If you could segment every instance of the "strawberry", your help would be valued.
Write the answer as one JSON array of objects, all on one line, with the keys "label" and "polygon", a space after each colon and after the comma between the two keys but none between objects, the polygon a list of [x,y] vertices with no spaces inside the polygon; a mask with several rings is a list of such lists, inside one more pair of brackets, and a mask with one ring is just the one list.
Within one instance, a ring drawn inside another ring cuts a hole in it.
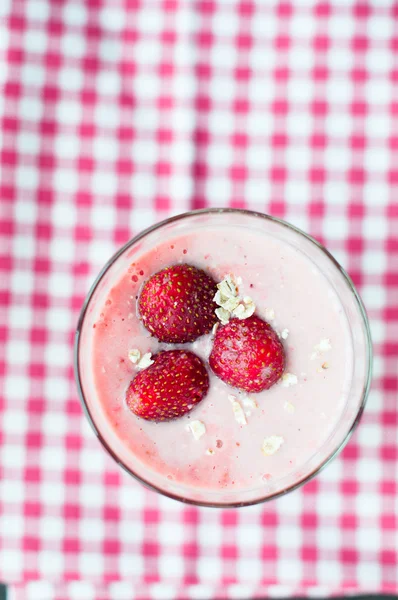
[{"label": "strawberry", "polygon": [[210,332],[217,319],[214,311],[217,307],[213,299],[217,290],[215,281],[201,269],[185,264],[181,264],[165,268],[154,275],[144,284],[139,300],[139,310],[144,326],[160,341],[170,343],[181,343],[192,342],[200,336]]},{"label": "strawberry", "polygon": [[254,315],[244,320],[233,319],[226,325],[219,327],[216,334],[213,347],[209,359],[209,364],[216,375],[225,382],[234,387],[250,392],[258,392],[268,389],[279,380],[283,373],[285,366],[285,356],[283,346],[276,333],[269,324],[258,317]]},{"label": "strawberry", "polygon": [[155,363],[139,372],[131,382],[126,394],[127,405],[134,414],[144,419],[152,421],[164,421],[180,417],[189,412],[206,396],[209,386],[209,378],[205,367],[200,358],[191,352],[183,350],[162,351],[151,358]]}]

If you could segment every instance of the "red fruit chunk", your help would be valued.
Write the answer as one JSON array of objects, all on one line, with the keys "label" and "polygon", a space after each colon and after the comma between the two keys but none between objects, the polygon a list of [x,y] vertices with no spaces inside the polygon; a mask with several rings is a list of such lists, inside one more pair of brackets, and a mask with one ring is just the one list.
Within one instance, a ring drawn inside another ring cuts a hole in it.
[{"label": "red fruit chunk", "polygon": [[189,412],[206,396],[209,386],[209,378],[205,367],[200,358],[191,352],[183,350],[163,351],[152,357],[154,364],[138,373],[131,382],[127,391],[126,400],[131,411],[139,417],[153,421],[164,421],[180,417]]},{"label": "red fruit chunk", "polygon": [[283,346],[276,333],[269,324],[258,317],[254,315],[244,320],[233,319],[226,325],[220,327],[217,331],[209,361],[210,366],[216,375],[225,382],[234,387],[250,392],[258,392],[268,389],[279,380],[283,373],[285,366],[285,356]]},{"label": "red fruit chunk", "polygon": [[217,290],[215,281],[202,270],[186,264],[182,264],[165,268],[152,276],[144,285],[139,300],[139,310],[144,326],[160,341],[170,343],[184,343],[193,341],[202,335],[210,332],[217,319],[214,311],[217,307],[213,299]]}]

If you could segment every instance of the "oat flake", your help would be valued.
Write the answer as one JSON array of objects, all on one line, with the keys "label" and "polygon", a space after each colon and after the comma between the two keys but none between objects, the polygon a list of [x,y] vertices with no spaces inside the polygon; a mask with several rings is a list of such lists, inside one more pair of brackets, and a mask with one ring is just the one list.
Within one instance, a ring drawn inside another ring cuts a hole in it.
[{"label": "oat flake", "polygon": [[229,321],[231,315],[230,314],[228,311],[221,307],[215,310],[215,313],[216,315],[223,325],[227,324]]},{"label": "oat flake", "polygon": [[139,361],[137,365],[140,370],[146,369],[147,368],[153,364],[154,364],[154,362],[151,358],[152,354],[149,352],[147,353],[145,353]]},{"label": "oat flake", "polygon": [[259,408],[257,403],[254,399],[246,395],[242,397],[242,403],[247,416],[249,416],[249,411]]},{"label": "oat flake", "polygon": [[233,310],[233,315],[237,317],[238,319],[242,320],[247,318],[253,315],[256,309],[256,306],[253,301],[250,297],[245,297],[241,303]]},{"label": "oat flake", "polygon": [[233,412],[235,417],[235,419],[239,425],[246,425],[247,423],[245,415],[241,405],[240,404],[235,396],[231,395],[228,395],[228,399],[231,401],[232,405]]},{"label": "oat flake", "polygon": [[274,320],[275,318],[275,311],[271,308],[266,308],[265,313],[265,318],[267,321]]},{"label": "oat flake", "polygon": [[273,435],[264,439],[262,447],[262,451],[265,456],[270,456],[276,453],[280,448],[284,442],[284,438],[281,436]]},{"label": "oat flake", "polygon": [[239,296],[237,287],[235,282],[231,276],[227,275],[224,280],[217,284],[218,290],[213,299],[220,308],[217,308],[215,312],[222,324],[226,324],[232,316],[242,319],[246,319],[254,314],[256,307],[253,301],[249,296],[241,297]]},{"label": "oat flake", "polygon": [[219,322],[215,323],[212,329],[212,335],[216,335],[216,333],[219,327],[219,323],[217,323]]},{"label": "oat flake", "polygon": [[324,338],[318,344],[314,346],[314,351],[311,355],[311,360],[314,360],[322,354],[332,349],[332,346],[329,338]]},{"label": "oat flake", "polygon": [[206,428],[203,422],[202,422],[198,420],[195,420],[190,423],[189,422],[188,428],[194,436],[195,440],[199,440],[206,432]]},{"label": "oat flake", "polygon": [[297,376],[291,373],[284,373],[282,376],[282,386],[285,387],[290,387],[297,384],[298,380]]},{"label": "oat flake", "polygon": [[285,411],[289,413],[289,414],[293,414],[295,411],[295,406],[291,403],[288,400],[286,403],[285,401],[284,407]]},{"label": "oat flake", "polygon": [[133,349],[128,352],[128,357],[130,361],[134,364],[137,364],[140,360],[141,356],[141,352],[137,349]]}]

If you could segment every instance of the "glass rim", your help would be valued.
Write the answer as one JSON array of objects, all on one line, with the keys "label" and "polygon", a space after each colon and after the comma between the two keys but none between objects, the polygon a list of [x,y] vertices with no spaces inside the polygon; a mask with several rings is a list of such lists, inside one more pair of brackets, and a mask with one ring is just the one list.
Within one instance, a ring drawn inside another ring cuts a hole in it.
[{"label": "glass rim", "polygon": [[[273,500],[297,489],[310,481],[324,469],[345,447],[359,423],[365,407],[371,385],[373,366],[373,355],[371,335],[368,316],[361,298],[352,280],[346,271],[329,251],[317,240],[299,228],[282,219],[263,213],[246,209],[232,208],[208,208],[189,211],[167,218],[143,230],[125,244],[109,259],[96,277],[87,294],[81,309],[75,334],[73,363],[75,380],[80,400],[85,414],[93,430],[101,444],[106,451],[123,470],[146,487],[165,496],[183,503],[200,507],[223,508],[235,508],[256,505]],[[120,459],[107,442],[99,430],[91,413],[84,394],[80,373],[79,357],[81,333],[89,304],[98,286],[109,269],[126,250],[148,235],[166,225],[202,214],[222,214],[224,213],[237,213],[273,222],[305,238],[319,249],[330,260],[341,275],[355,299],[365,330],[366,356],[366,376],[361,399],[357,413],[345,436],[335,449],[312,471],[291,485],[267,496],[262,496],[253,500],[228,502],[213,502],[199,501],[166,491],[146,480],[131,469]]]}]

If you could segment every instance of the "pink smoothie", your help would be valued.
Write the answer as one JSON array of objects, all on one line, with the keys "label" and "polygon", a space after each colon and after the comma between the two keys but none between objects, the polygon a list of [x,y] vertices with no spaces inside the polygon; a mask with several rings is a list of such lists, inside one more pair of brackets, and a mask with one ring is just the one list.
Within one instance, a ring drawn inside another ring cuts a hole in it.
[{"label": "pink smoothie", "polygon": [[[287,243],[273,236],[230,226],[223,228],[207,228],[171,238],[151,250],[135,252],[133,261],[109,290],[105,301],[93,324],[92,359],[93,379],[100,408],[97,418],[117,437],[125,451],[124,463],[131,457],[150,481],[155,477],[199,490],[261,490],[294,472],[299,476],[306,464],[323,445],[336,427],[344,410],[352,379],[353,355],[350,327],[338,297],[326,278],[308,257]],[[130,412],[125,401],[126,389],[138,370],[127,356],[131,349],[155,353],[161,349],[183,347],[197,353],[207,363],[213,340],[211,333],[190,344],[173,346],[158,343],[142,325],[137,315],[137,300],[142,284],[154,273],[165,267],[177,263],[188,263],[204,269],[220,282],[228,273],[242,279],[238,292],[255,300],[257,314],[268,321],[281,336],[287,355],[287,372],[292,375],[289,387],[280,382],[267,391],[248,395],[226,385],[209,370],[210,386],[208,395],[189,415],[169,422],[155,423],[140,419]],[[229,399],[232,393],[246,412],[247,425],[238,424]],[[284,441],[274,454],[268,456],[262,451],[263,441],[272,435]],[[204,423],[206,431],[197,441],[188,426],[194,419]],[[257,408],[247,407],[247,396],[256,401]]]}]

